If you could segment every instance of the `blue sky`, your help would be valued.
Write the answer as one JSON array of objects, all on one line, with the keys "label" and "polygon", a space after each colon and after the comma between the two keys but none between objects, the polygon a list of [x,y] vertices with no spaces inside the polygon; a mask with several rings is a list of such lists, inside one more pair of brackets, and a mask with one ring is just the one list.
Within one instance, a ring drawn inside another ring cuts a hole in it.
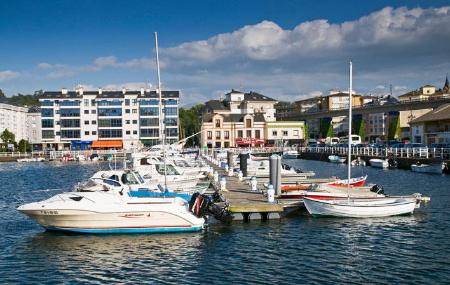
[{"label": "blue sky", "polygon": [[441,86],[450,67],[450,12],[447,1],[354,1],[100,1],[1,1],[0,7],[0,88],[9,95],[32,92],[39,89],[57,90],[62,87],[73,88],[79,84],[89,88],[136,88],[147,83],[155,84],[153,32],[158,31],[161,51],[163,88],[182,90],[184,104],[192,104],[216,97],[232,88],[240,88],[245,91],[253,90],[281,100],[292,100],[325,93],[332,88],[346,89],[347,60],[351,57],[355,62],[355,90],[364,93],[386,93],[390,83],[397,94],[431,83]]}]

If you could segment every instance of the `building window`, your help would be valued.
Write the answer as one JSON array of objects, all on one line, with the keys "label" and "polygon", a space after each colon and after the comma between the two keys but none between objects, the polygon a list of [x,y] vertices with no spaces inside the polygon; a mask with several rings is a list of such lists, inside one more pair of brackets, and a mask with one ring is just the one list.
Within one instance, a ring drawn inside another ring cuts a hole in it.
[{"label": "building window", "polygon": [[52,130],[43,130],[42,133],[42,138],[45,139],[50,139],[54,138],[54,131]]},{"label": "building window", "polygon": [[130,99],[125,99],[125,106],[129,106],[130,104]]},{"label": "building window", "polygon": [[229,139],[229,131],[224,131],[224,139]]},{"label": "building window", "polygon": [[85,135],[89,135],[89,131],[85,131],[84,133]]},{"label": "building window", "polygon": [[221,139],[221,132],[220,131],[216,131],[215,134],[216,139]]},{"label": "building window", "polygon": [[132,120],[132,123],[136,125],[137,124],[137,120]]},{"label": "building window", "polygon": [[143,137],[159,137],[159,129],[141,129],[140,131],[140,135]]},{"label": "building window", "polygon": [[102,129],[104,130],[99,130],[99,137],[102,138],[118,138],[122,137],[122,130],[120,129]]},{"label": "building window", "polygon": [[178,129],[176,128],[167,128],[166,131],[166,136],[169,137],[177,137],[178,135]]},{"label": "building window", "polygon": [[299,131],[298,130],[294,130],[293,133],[294,136],[299,136]]},{"label": "building window", "polygon": [[125,122],[126,124],[130,124],[131,121],[130,120],[126,120]]},{"label": "building window", "polygon": [[221,119],[216,119],[215,122],[215,126],[216,128],[220,128],[221,127],[220,120]]},{"label": "building window", "polygon": [[137,112],[137,109],[133,109],[132,112],[134,114],[138,113]]},{"label": "building window", "polygon": [[61,130],[61,138],[80,138],[80,130]]},{"label": "building window", "polygon": [[250,119],[246,119],[246,128],[251,128],[252,126],[252,120]]},{"label": "building window", "polygon": [[53,119],[42,119],[41,124],[42,122],[42,128],[53,128],[54,126]]},{"label": "building window", "polygon": [[251,130],[247,130],[246,132],[246,136],[247,138],[251,138],[252,137],[252,133]]},{"label": "building window", "polygon": [[122,114],[122,108],[101,108],[103,109],[99,109],[98,117],[99,116],[121,116]]},{"label": "building window", "polygon": [[41,116],[44,117],[53,117],[53,109],[49,109],[43,108],[41,110]]},{"label": "building window", "polygon": [[166,116],[176,116],[177,114],[177,107],[165,107],[164,110]]},{"label": "building window", "polygon": [[84,106],[89,106],[89,99],[84,99]]},{"label": "building window", "polygon": [[129,135],[130,135],[130,131],[126,131],[126,134]]},{"label": "building window", "polygon": [[165,118],[165,124],[168,126],[177,126],[177,118]]},{"label": "building window", "polygon": [[61,127],[64,128],[79,128],[80,126],[80,120],[76,119],[62,119],[61,122]]},{"label": "building window", "polygon": [[261,138],[260,134],[260,130],[255,130],[255,137],[256,139],[260,139]]},{"label": "building window", "polygon": [[212,139],[212,131],[207,131],[207,139]]},{"label": "building window", "polygon": [[85,120],[84,123],[85,125],[89,125],[89,121],[87,120]]},{"label": "building window", "polygon": [[137,135],[137,130],[133,130],[133,134],[136,135]]},{"label": "building window", "polygon": [[96,102],[95,99],[91,99],[91,106],[96,106]]},{"label": "building window", "polygon": [[132,99],[132,105],[135,106],[136,106],[138,101],[136,100],[138,99]]},{"label": "building window", "polygon": [[142,107],[141,106],[140,111],[141,116],[158,116],[159,114],[159,108],[157,107]]},{"label": "building window", "polygon": [[84,110],[84,114],[89,114],[89,110]]},{"label": "building window", "polygon": [[283,131],[283,136],[288,136],[288,131]]},{"label": "building window", "polygon": [[238,130],[238,138],[243,138],[243,131],[242,130]]},{"label": "building window", "polygon": [[272,135],[275,136],[277,136],[277,131],[275,130],[276,131],[272,131]]},{"label": "building window", "polygon": [[99,119],[98,124],[99,127],[122,127],[122,120],[120,119]]},{"label": "building window", "polygon": [[92,135],[96,135],[97,134],[96,131],[92,131]]},{"label": "building window", "polygon": [[230,146],[229,142],[224,142],[224,147],[227,148]]},{"label": "building window", "polygon": [[157,99],[142,99],[144,100],[140,100],[140,105],[142,106],[155,105],[159,105],[159,100]]},{"label": "building window", "polygon": [[91,124],[94,125],[96,125],[96,120],[92,120]]},{"label": "building window", "polygon": [[130,113],[130,109],[126,109],[125,112],[125,113],[129,114]]},{"label": "building window", "polygon": [[96,110],[92,110],[91,113],[92,114],[96,114]]}]

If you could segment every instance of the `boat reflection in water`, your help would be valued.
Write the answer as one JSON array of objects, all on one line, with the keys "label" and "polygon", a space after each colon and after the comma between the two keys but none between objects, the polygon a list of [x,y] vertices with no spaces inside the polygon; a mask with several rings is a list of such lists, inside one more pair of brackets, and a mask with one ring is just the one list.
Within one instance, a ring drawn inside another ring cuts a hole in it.
[{"label": "boat reflection in water", "polygon": [[[43,232],[33,237],[24,250],[40,260],[46,260],[45,264],[40,264],[40,270],[44,271],[48,269],[61,272],[55,278],[66,276],[73,276],[73,281],[84,284],[89,283],[122,282],[126,280],[131,283],[140,283],[145,279],[148,283],[169,281],[173,278],[173,272],[177,272],[175,277],[182,281],[197,268],[201,253],[200,248],[204,241],[202,233],[182,233],[170,235],[164,234],[148,235],[144,234],[128,235],[98,235],[66,234],[54,232]],[[56,283],[68,280],[60,280],[51,278]],[[36,267],[36,262],[31,265]]]}]

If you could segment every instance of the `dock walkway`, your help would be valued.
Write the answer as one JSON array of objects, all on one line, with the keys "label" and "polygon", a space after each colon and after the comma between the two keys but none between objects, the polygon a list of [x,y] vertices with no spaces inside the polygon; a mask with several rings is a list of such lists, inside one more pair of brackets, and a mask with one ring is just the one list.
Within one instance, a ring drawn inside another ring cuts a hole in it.
[{"label": "dock walkway", "polygon": [[[213,183],[215,189],[221,193],[229,204],[228,210],[234,216],[233,220],[241,220],[248,221],[254,219],[259,219],[263,220],[272,219],[278,219],[291,212],[299,208],[299,205],[283,204],[275,199],[275,203],[267,202],[267,197],[262,194],[262,191],[251,191],[250,185],[247,184],[245,180],[241,181],[235,176],[227,176],[227,174],[224,170],[213,164],[207,161],[209,165],[213,167],[214,171],[218,172],[219,176],[226,177],[226,191],[221,191],[219,183]],[[258,189],[262,189],[261,185],[259,185]]]}]

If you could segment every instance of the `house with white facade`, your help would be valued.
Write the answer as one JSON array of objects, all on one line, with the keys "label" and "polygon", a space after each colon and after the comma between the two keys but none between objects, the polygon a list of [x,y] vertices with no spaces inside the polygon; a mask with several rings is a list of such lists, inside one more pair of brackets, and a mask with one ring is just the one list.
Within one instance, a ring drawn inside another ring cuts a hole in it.
[{"label": "house with white facade", "polygon": [[28,141],[32,144],[40,144],[41,140],[40,132],[40,112],[34,108],[21,107],[8,104],[0,103],[0,133],[7,129],[11,132],[14,133],[16,142],[18,142],[23,139]]}]

